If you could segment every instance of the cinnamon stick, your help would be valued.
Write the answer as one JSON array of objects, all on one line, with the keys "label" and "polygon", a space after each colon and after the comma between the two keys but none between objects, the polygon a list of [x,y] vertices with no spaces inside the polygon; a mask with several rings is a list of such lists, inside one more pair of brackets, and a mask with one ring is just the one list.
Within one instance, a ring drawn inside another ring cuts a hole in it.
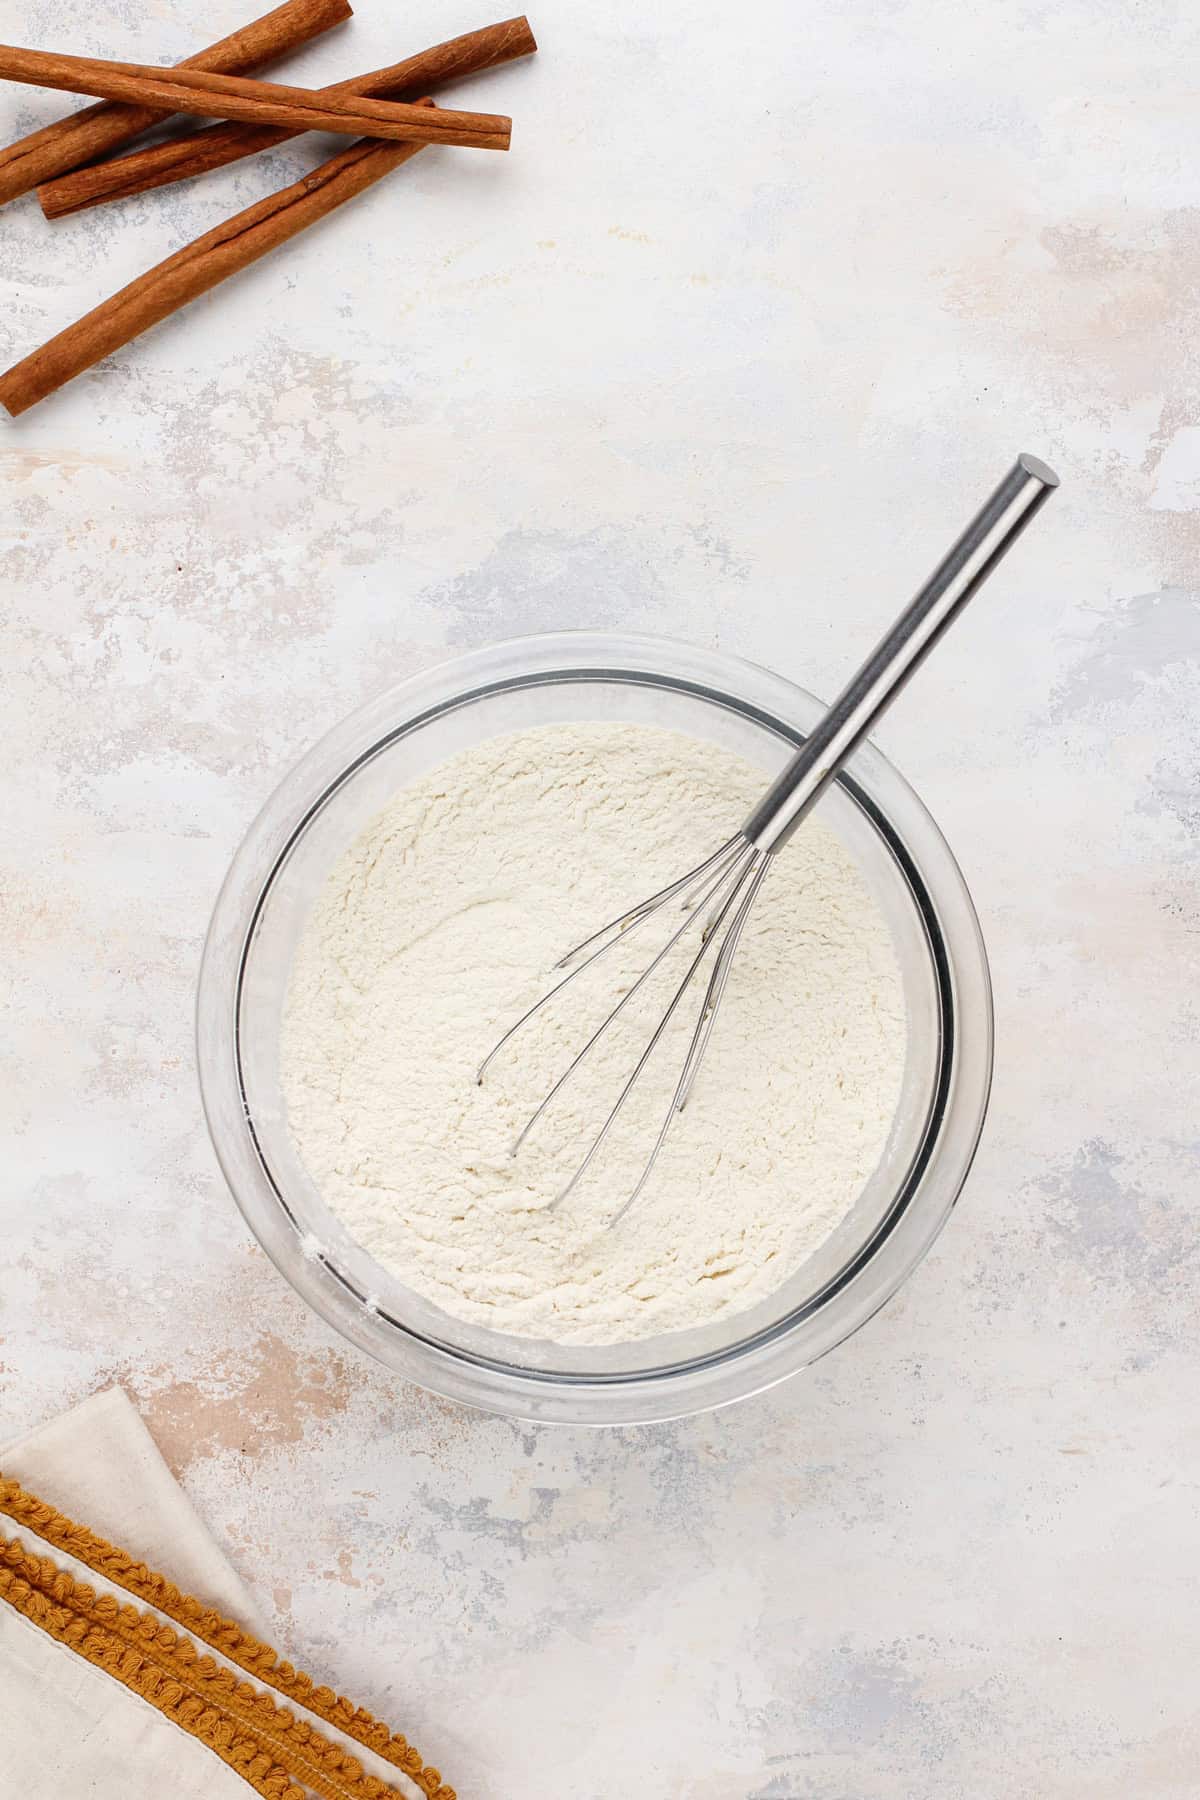
[{"label": "cinnamon stick", "polygon": [[161,262],[0,376],[0,402],[11,416],[17,416],[116,349],[319,220],[417,154],[422,144],[363,140],[348,147],[294,183],[252,205]]},{"label": "cinnamon stick", "polygon": [[[88,168],[75,169],[38,187],[39,198],[46,218],[56,218],[208,172],[297,136],[288,128],[226,123],[207,127]],[[467,76],[534,52],[538,48],[527,18],[520,16],[462,35],[388,67],[319,90],[325,94],[340,93],[399,100],[434,89],[453,79]]]},{"label": "cinnamon stick", "polygon": [[[167,116],[157,109],[107,101],[83,109],[42,128],[0,150],[0,204],[56,176],[122,146]],[[179,67],[234,74],[257,68],[352,16],[350,0],[287,0],[281,5],[227,37],[186,59]]]},{"label": "cinnamon stick", "polygon": [[429,142],[501,150],[509,147],[511,120],[495,115],[422,109],[408,104],[342,95],[321,95],[304,88],[182,68],[166,71],[151,66],[107,61],[0,45],[0,77],[49,87],[80,91],[169,111],[291,127],[298,130],[319,129],[392,141]]}]

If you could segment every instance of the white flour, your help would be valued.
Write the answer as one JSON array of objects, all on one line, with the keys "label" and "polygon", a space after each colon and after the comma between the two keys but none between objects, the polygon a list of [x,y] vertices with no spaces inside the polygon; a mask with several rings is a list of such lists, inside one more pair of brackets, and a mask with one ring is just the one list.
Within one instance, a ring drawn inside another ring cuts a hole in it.
[{"label": "white flour", "polygon": [[[283,1030],[282,1077],[291,1130],[302,1160],[331,1209],[380,1265],[452,1314],[508,1333],[599,1345],[700,1324],[761,1301],[798,1268],[848,1210],[881,1156],[898,1099],[906,1039],[900,980],[887,927],[837,838],[810,820],[771,869],[746,932],[700,1081],[637,1205],[617,1228],[605,1232],[657,1130],[684,1048],[672,1033],[584,1183],[555,1211],[546,1210],[602,1121],[666,996],[660,987],[632,1025],[605,1038],[514,1162],[509,1147],[530,1112],[620,990],[620,968],[529,1026],[480,1089],[473,1071],[496,1038],[550,983],[554,958],[626,905],[673,879],[730,836],[765,783],[762,773],[703,742],[644,726],[556,725],[493,740],[450,761],[395,797],[332,872],[296,954]],[[618,952],[632,970],[647,961],[650,927]]]}]

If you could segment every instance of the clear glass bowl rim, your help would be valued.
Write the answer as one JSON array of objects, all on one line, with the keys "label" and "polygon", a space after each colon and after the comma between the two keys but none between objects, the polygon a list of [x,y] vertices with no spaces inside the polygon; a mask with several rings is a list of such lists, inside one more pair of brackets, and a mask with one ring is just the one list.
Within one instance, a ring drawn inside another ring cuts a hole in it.
[{"label": "clear glass bowl rim", "polygon": [[815,1302],[756,1337],[696,1361],[627,1373],[570,1376],[489,1361],[435,1341],[375,1312],[329,1262],[310,1253],[261,1162],[240,1086],[237,1041],[241,970],[265,891],[291,845],[332,790],[385,739],[417,727],[422,719],[500,686],[535,686],[558,678],[616,678],[682,688],[743,713],[798,743],[824,710],[822,701],[778,674],[726,653],[643,634],[575,631],[516,638],[449,660],[379,693],[329,731],[284,777],[249,828],[219,892],[204,948],[197,993],[197,1060],[203,1106],[217,1160],[249,1229],[286,1279],[328,1324],[389,1369],[447,1398],[509,1417],[590,1425],[624,1425],[662,1420],[710,1409],[764,1390],[815,1361],[862,1326],[893,1295],[931,1246],[961,1192],[981,1134],[989,1097],[993,1051],[993,1009],[986,951],[969,891],[949,847],[915,792],[872,744],[861,746],[839,780],[870,817],[909,878],[942,1002],[942,1062],[930,1131],[915,1171],[878,1232]]}]

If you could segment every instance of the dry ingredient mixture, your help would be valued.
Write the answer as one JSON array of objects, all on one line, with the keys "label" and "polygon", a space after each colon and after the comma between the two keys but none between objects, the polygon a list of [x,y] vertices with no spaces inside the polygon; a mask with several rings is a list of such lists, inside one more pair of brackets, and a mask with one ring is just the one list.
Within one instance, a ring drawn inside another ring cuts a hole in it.
[{"label": "dry ingredient mixture", "polygon": [[706,742],[652,727],[596,723],[547,726],[495,739],[451,759],[396,796],[332,870],[296,952],[284,1023],[281,1072],[290,1128],[301,1159],[329,1207],[378,1264],[450,1314],[509,1334],[601,1345],[704,1324],[762,1301],[791,1276],[845,1215],[881,1157],[899,1096],[906,1043],[902,990],[889,930],[842,843],[815,819],[807,823],[772,868],[747,927],[702,1075],[637,1205],[614,1230],[603,1229],[628,1193],[660,1123],[695,1011],[687,1005],[585,1181],[558,1209],[547,1210],[606,1115],[671,989],[652,983],[647,1005],[601,1042],[514,1161],[509,1149],[529,1114],[656,944],[640,935],[539,1018],[477,1087],[473,1072],[498,1035],[551,984],[554,959],[625,906],[674,878],[731,835],[765,782],[762,772]]}]

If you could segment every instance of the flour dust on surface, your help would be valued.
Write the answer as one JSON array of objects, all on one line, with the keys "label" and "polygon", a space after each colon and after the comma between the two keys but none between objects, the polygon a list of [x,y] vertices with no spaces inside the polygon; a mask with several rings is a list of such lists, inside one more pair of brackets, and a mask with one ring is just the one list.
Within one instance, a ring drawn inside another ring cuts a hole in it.
[{"label": "flour dust on surface", "polygon": [[479,1087],[474,1072],[501,1032],[552,984],[555,959],[607,919],[685,871],[733,833],[765,782],[762,773],[716,745],[654,727],[593,723],[540,726],[469,748],[396,795],[331,871],[296,951],[284,1021],[280,1067],[290,1130],[302,1162],[330,1209],[383,1269],[457,1318],[519,1336],[600,1346],[705,1324],[759,1303],[793,1275],[849,1210],[880,1160],[900,1095],[906,1032],[901,980],[889,930],[848,851],[822,823],[811,819],[774,863],[749,920],[700,1080],[635,1208],[609,1231],[661,1124],[696,1011],[692,1002],[681,1010],[588,1176],[560,1207],[549,1209],[616,1098],[684,966],[673,958],[588,1058],[514,1160],[510,1147],[530,1113],[663,938],[637,933],[520,1033]]}]

